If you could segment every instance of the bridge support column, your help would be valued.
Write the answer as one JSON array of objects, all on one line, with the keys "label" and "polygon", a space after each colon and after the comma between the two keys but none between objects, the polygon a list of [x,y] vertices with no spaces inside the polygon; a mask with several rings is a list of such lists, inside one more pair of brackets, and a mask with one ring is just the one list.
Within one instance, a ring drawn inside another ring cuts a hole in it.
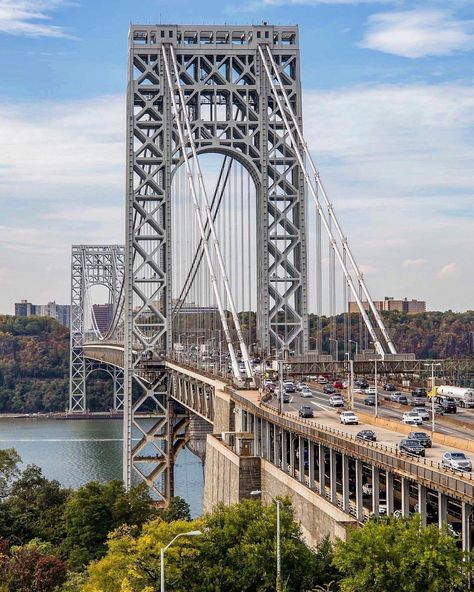
[{"label": "bridge support column", "polygon": [[342,505],[345,512],[349,512],[349,492],[350,494],[349,487],[349,458],[346,454],[342,454],[342,484],[343,494]]},{"label": "bridge support column", "polygon": [[307,440],[308,448],[308,476],[309,474],[308,480],[308,485],[310,489],[314,489],[315,482],[314,479],[314,469],[315,459],[314,448],[314,444],[311,440]]},{"label": "bridge support column", "polygon": [[394,511],[394,480],[393,473],[386,471],[386,500],[387,516],[391,515]]},{"label": "bridge support column", "polygon": [[372,466],[372,511],[377,517],[379,514],[379,505],[380,477],[380,472],[378,467]]},{"label": "bridge support column", "polygon": [[288,433],[286,430],[282,430],[281,433],[281,468],[285,473],[288,472]]},{"label": "bridge support column", "polygon": [[358,521],[361,522],[363,521],[363,500],[362,479],[363,481],[362,474],[362,462],[358,459],[355,460],[356,474],[356,516]]},{"label": "bridge support column", "polygon": [[123,410],[124,404],[124,373],[122,369],[114,366],[112,375],[113,381],[114,390],[113,395],[113,411],[115,412]]},{"label": "bridge support column", "polygon": [[336,451],[331,448],[330,451],[330,501],[335,504],[337,503],[337,479],[336,475],[337,471],[337,464]]},{"label": "bridge support column", "polygon": [[418,511],[420,514],[423,527],[426,526],[427,518],[427,491],[425,486],[418,484]]},{"label": "bridge support column", "polygon": [[319,470],[319,481],[320,495],[325,498],[325,453],[324,446],[318,443],[318,448]]},{"label": "bridge support column", "polygon": [[273,444],[273,464],[278,467],[281,467],[281,430],[275,423],[273,426],[274,431]]},{"label": "bridge support column", "polygon": [[401,477],[401,509],[403,518],[407,518],[410,516],[409,497],[409,482],[405,477]]},{"label": "bridge support column", "polygon": [[438,493],[438,524],[440,529],[447,522],[447,496],[439,491]]},{"label": "bridge support column", "polygon": [[294,435],[290,433],[290,474],[293,478],[295,475],[295,437]]},{"label": "bridge support column", "polygon": [[471,524],[473,509],[473,505],[463,501],[462,506],[462,547],[463,551],[467,552],[471,552]]}]

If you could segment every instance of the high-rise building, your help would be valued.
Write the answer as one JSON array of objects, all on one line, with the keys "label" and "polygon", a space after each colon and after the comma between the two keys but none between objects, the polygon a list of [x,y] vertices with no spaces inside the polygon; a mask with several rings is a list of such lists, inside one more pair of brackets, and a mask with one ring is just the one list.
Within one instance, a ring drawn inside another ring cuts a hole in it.
[{"label": "high-rise building", "polygon": [[103,336],[108,330],[112,321],[113,309],[113,304],[108,303],[106,304],[94,304],[93,307],[94,315],[97,325],[97,327]]},{"label": "high-rise building", "polygon": [[36,305],[31,303],[26,300],[22,300],[18,303],[15,303],[15,315],[24,317],[31,316],[48,317],[56,319],[61,324],[66,327],[70,328],[70,305],[62,305],[58,304],[54,301],[44,305]]},{"label": "high-rise building", "polygon": [[[410,314],[414,314],[424,312],[426,312],[426,301],[420,301],[415,299],[409,300],[407,298],[401,299],[395,299],[392,297],[385,297],[384,300],[378,300],[374,301],[375,308],[380,311],[391,311],[393,310]],[[349,304],[349,313],[358,313],[359,309],[356,302],[351,301]],[[365,309],[369,310],[368,302],[364,301],[363,304]]]}]

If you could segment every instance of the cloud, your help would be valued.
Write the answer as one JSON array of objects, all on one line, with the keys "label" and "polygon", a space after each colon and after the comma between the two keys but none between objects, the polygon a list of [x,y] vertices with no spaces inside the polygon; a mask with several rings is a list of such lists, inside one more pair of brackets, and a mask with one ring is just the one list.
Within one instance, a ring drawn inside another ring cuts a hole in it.
[{"label": "cloud", "polygon": [[426,263],[425,259],[419,258],[417,259],[405,259],[402,263],[402,267],[415,268],[422,267]]},{"label": "cloud", "polygon": [[123,194],[123,187],[125,155],[124,143],[125,133],[125,113],[123,97],[114,95],[79,101],[11,104],[0,102],[0,199],[24,198],[41,200],[48,199],[68,200],[80,198],[93,199],[98,195]]},{"label": "cloud", "polygon": [[369,17],[367,34],[359,45],[364,48],[371,49],[408,58],[419,58],[429,56],[439,56],[448,55],[461,51],[466,51],[474,47],[473,21],[464,21],[457,19],[448,10],[429,9],[375,14]]},{"label": "cloud", "polygon": [[443,279],[450,276],[455,272],[457,268],[455,263],[451,261],[451,263],[445,265],[438,271],[436,275],[437,279]]},{"label": "cloud", "polygon": [[0,32],[31,37],[42,37],[73,38],[60,26],[49,24],[50,16],[47,14],[64,5],[64,0],[0,0]]},{"label": "cloud", "polygon": [[251,0],[244,4],[232,5],[227,8],[231,12],[252,11],[267,8],[292,5],[293,6],[301,5],[302,6],[314,6],[323,4],[328,5],[350,5],[373,4],[389,4],[397,1],[395,0]]}]

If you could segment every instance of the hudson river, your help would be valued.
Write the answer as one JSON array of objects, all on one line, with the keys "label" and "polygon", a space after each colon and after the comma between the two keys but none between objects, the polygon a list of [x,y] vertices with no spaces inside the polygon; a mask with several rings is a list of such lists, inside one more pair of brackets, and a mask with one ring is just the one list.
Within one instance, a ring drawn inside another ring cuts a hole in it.
[{"label": "hudson river", "polygon": [[[121,457],[122,451],[122,421],[107,419],[87,420],[22,419],[0,418],[0,448],[15,448],[23,460],[22,468],[29,464],[36,464],[43,470],[43,474],[50,479],[57,479],[62,485],[75,488],[89,481],[95,480],[103,482],[113,479],[121,479],[122,469]],[[202,508],[203,478],[203,469],[201,461],[188,450],[184,448],[178,456],[175,477],[175,493],[187,500],[190,505],[193,516],[201,514]]]}]

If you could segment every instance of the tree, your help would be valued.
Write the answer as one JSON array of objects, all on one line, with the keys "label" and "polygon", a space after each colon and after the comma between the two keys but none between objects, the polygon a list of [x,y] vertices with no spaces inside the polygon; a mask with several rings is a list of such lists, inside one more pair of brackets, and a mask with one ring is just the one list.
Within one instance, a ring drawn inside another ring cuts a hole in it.
[{"label": "tree", "polygon": [[[276,577],[275,545],[276,537],[276,514],[274,504],[263,506],[258,502],[251,500],[229,507],[219,506],[213,513],[193,521],[177,521],[169,523],[159,518],[144,525],[141,535],[135,537],[130,530],[115,533],[109,540],[107,555],[89,567],[89,579],[83,592],[113,592],[124,589],[142,592],[156,590],[160,579],[160,549],[167,544],[179,533],[200,529],[203,535],[195,537],[181,537],[166,551],[166,583],[168,592],[254,592],[274,592]],[[283,578],[288,592],[302,592],[319,583],[316,556],[303,542],[299,526],[294,521],[293,509],[285,499],[282,503],[281,517],[282,539],[282,562]]]},{"label": "tree", "polygon": [[66,580],[66,566],[58,556],[43,554],[32,546],[29,547],[20,547],[13,551],[3,566],[3,581],[8,592],[52,592]]},{"label": "tree", "polygon": [[466,574],[461,572],[467,565],[463,552],[459,550],[453,537],[445,530],[439,530],[436,525],[430,525],[425,528],[421,527],[421,520],[418,514],[409,519],[391,517],[371,520],[362,528],[351,531],[346,542],[338,541],[335,546],[334,563],[341,573],[340,592],[386,592],[391,590],[399,592],[454,592],[464,590]]},{"label": "tree", "polygon": [[10,491],[10,487],[12,482],[19,474],[18,464],[21,463],[21,459],[15,449],[10,448],[8,449],[0,449],[0,498],[4,498],[7,497]]},{"label": "tree", "polygon": [[105,484],[91,482],[78,489],[67,502],[64,511],[64,521],[66,534],[63,545],[63,549],[67,555],[70,567],[80,569],[91,561],[99,558],[106,552],[106,542],[109,532],[124,524],[140,527],[145,522],[155,513],[149,496],[145,487],[141,486],[132,489],[127,493],[121,481],[111,481]]},{"label": "tree", "polygon": [[182,498],[178,496],[174,496],[170,501],[168,505],[165,509],[157,511],[159,516],[165,521],[170,522],[181,520],[191,521],[191,516],[189,504]]},{"label": "tree", "polygon": [[70,494],[69,490],[63,488],[58,481],[45,479],[40,468],[34,465],[29,465],[11,487],[9,497],[0,506],[0,535],[10,539],[13,544],[22,545],[33,539],[37,538],[58,545],[64,536],[64,531],[62,515],[65,503]]}]

